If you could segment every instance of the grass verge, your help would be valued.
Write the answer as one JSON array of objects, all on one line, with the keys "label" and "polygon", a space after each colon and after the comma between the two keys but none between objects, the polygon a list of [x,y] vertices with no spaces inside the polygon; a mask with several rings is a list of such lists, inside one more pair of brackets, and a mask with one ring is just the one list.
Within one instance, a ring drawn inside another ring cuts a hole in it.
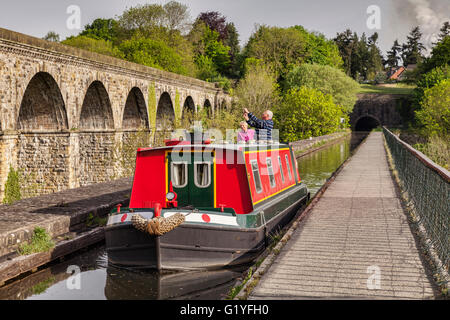
[{"label": "grass verge", "polygon": [[46,252],[53,248],[55,244],[46,230],[40,227],[36,227],[33,232],[33,235],[29,243],[25,243],[19,246],[18,253],[21,255],[28,255],[33,253]]}]

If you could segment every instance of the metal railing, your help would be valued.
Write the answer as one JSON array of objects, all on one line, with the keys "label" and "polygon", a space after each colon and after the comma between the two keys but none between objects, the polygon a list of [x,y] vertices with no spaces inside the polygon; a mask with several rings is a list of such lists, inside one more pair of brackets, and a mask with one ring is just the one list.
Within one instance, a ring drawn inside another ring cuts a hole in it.
[{"label": "metal railing", "polygon": [[422,225],[442,265],[448,274],[450,249],[449,240],[450,194],[450,172],[436,164],[420,152],[408,145],[383,126],[384,135],[394,163],[395,169],[398,173],[402,191],[407,193],[408,205],[412,206],[414,212],[418,223]]}]

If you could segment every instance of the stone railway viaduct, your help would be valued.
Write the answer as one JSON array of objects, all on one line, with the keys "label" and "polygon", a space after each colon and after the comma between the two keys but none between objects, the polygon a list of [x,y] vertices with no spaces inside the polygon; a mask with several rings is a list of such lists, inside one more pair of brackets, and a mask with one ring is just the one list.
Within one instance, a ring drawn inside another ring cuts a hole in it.
[{"label": "stone railway viaduct", "polygon": [[39,195],[110,180],[113,168],[104,160],[111,157],[112,149],[119,143],[126,142],[126,137],[143,129],[154,132],[166,118],[181,119],[185,110],[197,111],[208,107],[213,115],[216,109],[230,106],[231,98],[214,84],[113,58],[35,38],[0,28],[0,202],[3,197],[5,185],[10,167],[21,170],[29,184],[34,184]]}]

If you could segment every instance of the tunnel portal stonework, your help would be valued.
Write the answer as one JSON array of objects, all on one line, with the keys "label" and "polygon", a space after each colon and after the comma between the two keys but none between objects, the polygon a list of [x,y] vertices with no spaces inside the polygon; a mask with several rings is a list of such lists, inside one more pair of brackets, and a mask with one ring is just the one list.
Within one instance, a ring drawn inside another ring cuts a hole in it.
[{"label": "tunnel portal stonework", "polygon": [[231,104],[231,97],[213,84],[187,77],[35,38],[0,28],[0,202],[3,198],[5,186],[10,168],[20,171],[23,178],[21,182],[27,191],[24,196],[44,194],[110,180],[114,177],[114,169],[110,159],[115,147],[141,129],[152,133],[158,125],[157,115],[161,97],[170,100],[168,115],[181,120],[184,104],[188,104],[197,111],[204,107],[206,101],[212,105],[213,110]]},{"label": "tunnel portal stonework", "polygon": [[386,126],[393,127],[402,126],[403,122],[403,119],[399,110],[401,104],[401,100],[405,97],[403,95],[381,94],[363,94],[358,96],[358,99],[350,116],[350,124],[353,129],[357,128],[358,122],[362,121],[366,118],[370,118],[375,119],[379,126]]}]

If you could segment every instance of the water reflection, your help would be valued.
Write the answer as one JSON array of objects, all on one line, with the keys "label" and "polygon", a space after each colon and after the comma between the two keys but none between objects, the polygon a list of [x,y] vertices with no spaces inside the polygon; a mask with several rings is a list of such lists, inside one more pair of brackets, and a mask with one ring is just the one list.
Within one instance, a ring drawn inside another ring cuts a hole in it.
[{"label": "water reflection", "polygon": [[330,146],[297,159],[298,160],[299,172],[303,182],[308,186],[312,197],[316,193],[338,167],[349,157],[356,146],[366,137],[368,133],[362,132],[357,132],[345,139]]}]

